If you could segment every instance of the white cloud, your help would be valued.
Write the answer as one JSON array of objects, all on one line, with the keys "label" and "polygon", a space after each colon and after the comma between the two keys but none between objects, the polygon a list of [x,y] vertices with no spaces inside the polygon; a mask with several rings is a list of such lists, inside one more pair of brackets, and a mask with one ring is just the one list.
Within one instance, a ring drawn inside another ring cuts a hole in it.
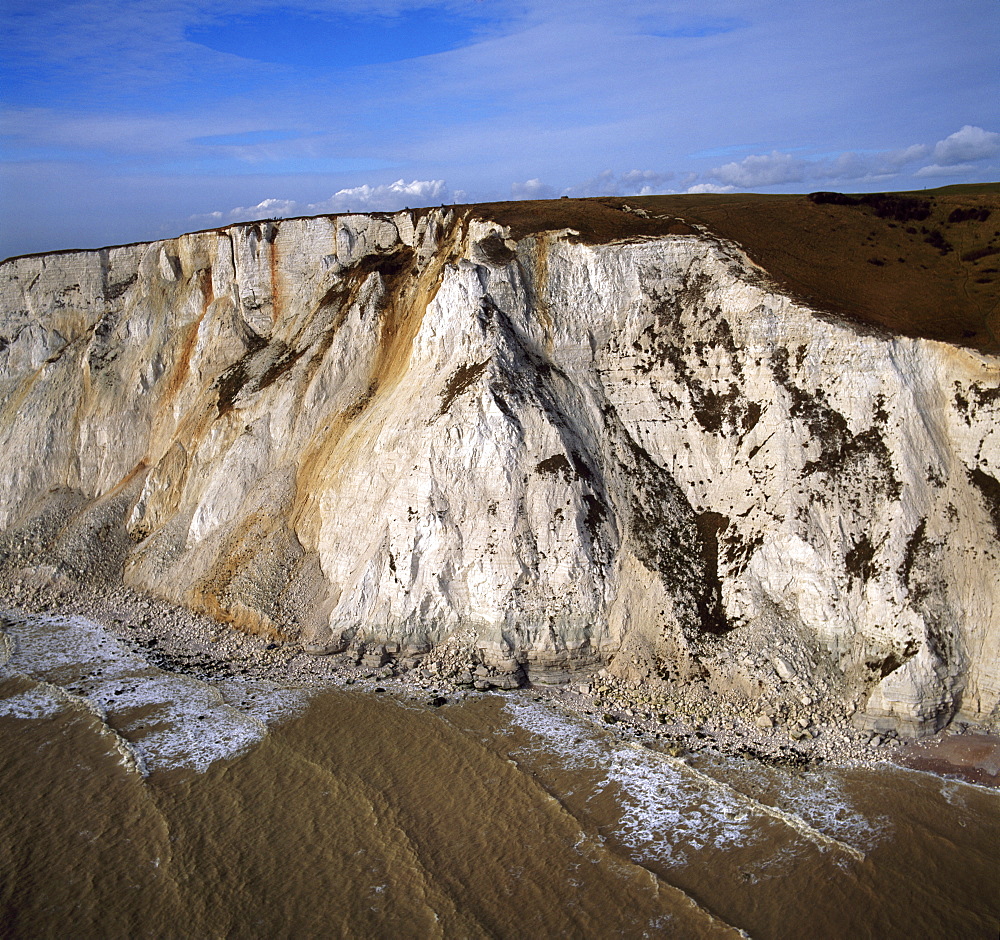
[{"label": "white cloud", "polygon": [[339,190],[327,200],[307,205],[309,210],[315,213],[357,211],[394,211],[411,205],[416,206],[434,204],[453,201],[453,195],[448,189],[444,180],[413,180],[408,183],[400,179],[392,183],[373,186],[366,184]]},{"label": "white cloud", "polygon": [[736,188],[730,185],[724,186],[712,183],[702,183],[689,187],[685,193],[694,194],[700,194],[711,193],[722,194],[735,192]]},{"label": "white cloud", "polygon": [[[265,217],[279,217],[293,215],[300,209],[299,203],[293,200],[270,198],[266,198],[256,205],[249,207],[239,207],[231,209],[227,214],[231,221],[258,219]],[[213,217],[219,213],[211,213]]]},{"label": "white cloud", "polygon": [[773,151],[769,154],[749,156],[738,162],[733,162],[711,170],[708,175],[719,180],[725,185],[749,188],[777,185],[802,181],[806,177],[808,169],[807,161],[779,151]]},{"label": "white cloud", "polygon": [[916,144],[900,150],[886,151],[880,154],[883,160],[889,165],[896,167],[901,167],[909,163],[924,159],[930,153],[931,149],[929,146],[922,144]]},{"label": "white cloud", "polygon": [[978,169],[974,164],[958,164],[943,166],[936,164],[921,167],[912,176],[922,178],[947,177],[972,173]]},{"label": "white cloud", "polygon": [[1000,154],[1000,133],[988,132],[977,126],[966,125],[935,145],[933,151],[933,158],[937,166],[952,166],[979,160]]}]

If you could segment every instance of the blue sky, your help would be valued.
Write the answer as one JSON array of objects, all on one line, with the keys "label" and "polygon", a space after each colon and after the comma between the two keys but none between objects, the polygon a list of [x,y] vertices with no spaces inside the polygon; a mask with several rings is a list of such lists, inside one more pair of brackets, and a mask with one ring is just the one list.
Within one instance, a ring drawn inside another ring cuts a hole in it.
[{"label": "blue sky", "polygon": [[701,191],[807,192],[818,189],[870,191],[1000,179],[1000,0],[669,0],[447,0],[288,0],[29,0],[0,0],[0,255],[157,238],[250,218],[516,198]]}]

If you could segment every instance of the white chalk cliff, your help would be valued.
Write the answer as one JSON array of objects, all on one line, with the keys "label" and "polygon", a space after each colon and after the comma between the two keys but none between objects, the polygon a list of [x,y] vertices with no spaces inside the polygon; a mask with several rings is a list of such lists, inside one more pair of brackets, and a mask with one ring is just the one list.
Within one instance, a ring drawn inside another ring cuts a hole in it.
[{"label": "white chalk cliff", "polygon": [[801,678],[873,727],[922,733],[951,721],[996,722],[1000,690],[1000,359],[952,345],[864,330],[813,311],[778,291],[737,247],[704,233],[587,245],[563,230],[513,240],[502,225],[442,210],[245,224],[149,244],[12,259],[0,266],[0,550],[8,578],[28,577],[43,559],[72,579],[123,577],[127,584],[243,627],[298,639],[312,649],[384,645],[401,660],[462,632],[495,664],[523,664],[532,678],[608,668],[644,680],[742,682],[743,656],[770,649],[782,680]]}]

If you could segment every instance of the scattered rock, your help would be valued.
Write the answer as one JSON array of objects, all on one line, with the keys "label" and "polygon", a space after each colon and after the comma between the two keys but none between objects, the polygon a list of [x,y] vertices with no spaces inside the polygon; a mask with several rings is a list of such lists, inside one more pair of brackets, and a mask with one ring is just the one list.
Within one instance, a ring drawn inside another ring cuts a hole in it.
[{"label": "scattered rock", "polygon": [[797,676],[797,672],[787,660],[780,656],[775,656],[772,661],[775,672],[783,682],[789,682]]}]

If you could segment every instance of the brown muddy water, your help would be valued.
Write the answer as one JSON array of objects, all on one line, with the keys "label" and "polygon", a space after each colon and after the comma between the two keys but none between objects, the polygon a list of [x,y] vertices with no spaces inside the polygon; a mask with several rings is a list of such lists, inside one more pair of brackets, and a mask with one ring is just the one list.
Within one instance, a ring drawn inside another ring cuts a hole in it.
[{"label": "brown muddy water", "polygon": [[208,681],[160,671],[102,628],[80,618],[46,617],[11,624],[0,644],[0,860],[0,934],[9,937],[710,937],[996,937],[1000,926],[1000,792],[899,768],[794,770],[703,752],[686,764],[520,694],[478,694],[434,710],[421,699],[347,689],[306,690],[236,680]]}]

